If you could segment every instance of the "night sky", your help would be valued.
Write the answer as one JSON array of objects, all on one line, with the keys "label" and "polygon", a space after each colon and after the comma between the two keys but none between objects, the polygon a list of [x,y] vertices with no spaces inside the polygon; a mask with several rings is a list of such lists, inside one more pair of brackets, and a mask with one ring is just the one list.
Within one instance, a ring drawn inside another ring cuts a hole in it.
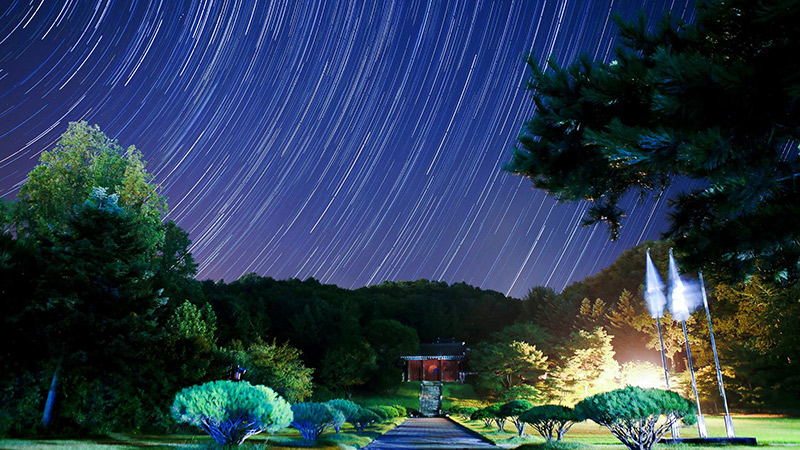
[{"label": "night sky", "polygon": [[190,0],[2,1],[0,8],[0,197],[13,199],[43,150],[50,149],[71,121],[86,120],[126,146],[139,147],[170,205],[168,216],[190,233],[201,279],[233,281],[249,271],[279,279],[308,277],[350,288],[394,280],[427,279],[466,283],[521,297],[533,286],[546,285],[558,290],[611,264],[622,251],[644,240],[659,238],[668,208],[665,201],[650,199],[639,205],[633,196],[622,205],[628,212],[620,242],[610,243],[604,226],[580,227],[586,204],[560,204],[532,186],[528,180],[502,171],[525,119],[533,116],[533,103],[524,87],[528,74],[524,59],[532,51],[541,62],[552,54],[562,64],[585,52],[595,59],[611,59],[616,30],[610,16],[615,10],[630,18],[643,9],[651,23],[670,8],[676,16],[692,21],[691,1],[683,0],[377,1],[286,1]]}]

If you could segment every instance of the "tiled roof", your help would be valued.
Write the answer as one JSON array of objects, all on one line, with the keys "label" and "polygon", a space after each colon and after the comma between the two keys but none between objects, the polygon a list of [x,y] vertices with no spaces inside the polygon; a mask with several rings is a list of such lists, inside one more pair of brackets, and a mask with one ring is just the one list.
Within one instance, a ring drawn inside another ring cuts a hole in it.
[{"label": "tiled roof", "polygon": [[421,344],[418,352],[418,356],[464,356],[466,348],[463,342],[454,342],[452,343],[437,343]]}]

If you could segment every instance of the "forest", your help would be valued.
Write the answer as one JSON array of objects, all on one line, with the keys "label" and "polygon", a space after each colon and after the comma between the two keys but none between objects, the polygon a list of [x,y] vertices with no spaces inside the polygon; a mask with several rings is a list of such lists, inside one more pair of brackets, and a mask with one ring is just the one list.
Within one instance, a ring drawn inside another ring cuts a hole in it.
[{"label": "forest", "polygon": [[[646,249],[664,274],[670,241],[647,242],[625,252],[613,265],[559,293],[545,287],[533,287],[522,300],[462,283],[451,284],[430,280],[392,281],[352,290],[309,280],[280,280],[249,273],[234,281],[198,281],[187,233],[171,221],[161,222],[166,206],[135,148],[123,149],[94,126],[72,123],[53,151],[45,152],[15,201],[2,204],[0,247],[0,297],[4,313],[0,327],[0,434],[139,432],[176,430],[168,410],[176,393],[186,387],[231,377],[231,368],[243,367],[245,381],[269,386],[290,402],[350,397],[355,392],[392,393],[404,379],[400,355],[415,353],[419,343],[452,337],[467,343],[471,368],[476,374],[468,380],[487,401],[525,398],[537,403],[573,404],[582,397],[627,383],[630,375],[643,372],[659,377],[656,329],[642,301]],[[799,396],[800,306],[797,286],[756,278],[737,284],[706,280],[729,400],[735,409],[747,411],[788,411],[795,406]],[[688,321],[703,403],[720,409],[708,339],[708,325],[701,310]],[[675,380],[685,379],[686,362],[680,325],[664,318],[666,351]],[[679,381],[677,389],[689,389]]]}]

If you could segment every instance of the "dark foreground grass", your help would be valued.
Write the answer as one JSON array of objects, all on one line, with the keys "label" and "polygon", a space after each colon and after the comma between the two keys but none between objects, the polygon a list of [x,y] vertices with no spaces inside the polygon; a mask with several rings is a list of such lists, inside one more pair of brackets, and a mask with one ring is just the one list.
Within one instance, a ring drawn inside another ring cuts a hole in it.
[{"label": "dark foreground grass", "polygon": [[[170,450],[222,450],[206,435],[135,436],[124,434],[112,434],[104,438],[80,440],[69,439],[8,439],[0,440],[0,450]],[[263,434],[252,437],[239,447],[232,447],[244,450],[342,450],[363,448],[379,436],[403,421],[405,419],[395,419],[394,421],[371,426],[363,432],[357,432],[348,424],[343,427],[340,435],[330,431],[325,433],[315,442],[306,441],[294,429],[287,429],[274,435]]]}]

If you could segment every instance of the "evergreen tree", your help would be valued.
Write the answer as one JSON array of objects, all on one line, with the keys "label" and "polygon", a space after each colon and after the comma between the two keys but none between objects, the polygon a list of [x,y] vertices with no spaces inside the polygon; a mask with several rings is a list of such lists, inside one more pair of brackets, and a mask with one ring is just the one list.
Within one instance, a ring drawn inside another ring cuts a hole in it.
[{"label": "evergreen tree", "polygon": [[626,192],[661,193],[678,178],[697,181],[673,199],[672,225],[667,233],[684,253],[683,268],[692,270],[701,266],[723,278],[762,273],[774,278],[795,280],[800,277],[800,229],[794,225],[800,220],[800,198],[797,181],[800,172],[797,143],[800,134],[800,61],[796,56],[800,33],[800,0],[701,0],[697,6],[696,20],[690,24],[676,22],[668,15],[650,31],[643,19],[630,24],[617,20],[623,41],[612,62],[592,62],[585,56],[564,69],[551,62],[549,72],[539,68],[532,57],[528,63],[534,71],[529,84],[538,111],[526,124],[507,170],[530,178],[536,186],[565,201],[584,200],[591,202],[584,224],[607,223],[613,240],[618,236],[625,213],[618,204]]}]

